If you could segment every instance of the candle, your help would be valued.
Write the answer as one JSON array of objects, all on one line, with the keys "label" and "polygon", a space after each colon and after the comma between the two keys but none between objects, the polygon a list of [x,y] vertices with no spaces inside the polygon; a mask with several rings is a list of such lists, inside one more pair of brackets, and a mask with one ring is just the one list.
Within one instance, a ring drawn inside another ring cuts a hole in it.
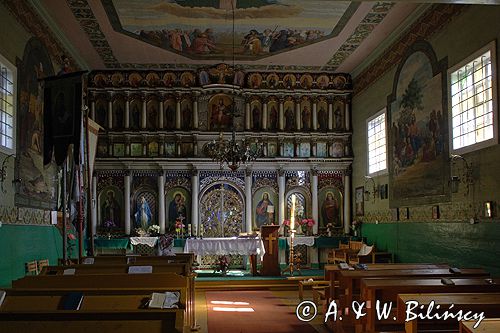
[{"label": "candle", "polygon": [[188,224],[188,235],[191,236],[191,233],[192,229],[190,228],[192,228],[191,224]]},{"label": "candle", "polygon": [[290,226],[290,230],[294,230],[295,216],[295,203],[296,197],[294,193],[292,196],[292,204],[291,213]]}]

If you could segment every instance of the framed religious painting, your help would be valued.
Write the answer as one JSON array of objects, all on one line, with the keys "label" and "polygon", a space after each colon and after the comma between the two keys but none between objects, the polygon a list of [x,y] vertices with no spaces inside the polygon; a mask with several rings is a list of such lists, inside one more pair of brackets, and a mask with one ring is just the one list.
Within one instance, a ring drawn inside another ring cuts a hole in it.
[{"label": "framed religious painting", "polygon": [[364,214],[364,186],[360,186],[362,187],[357,187],[355,190],[355,210],[356,216],[363,216]]},{"label": "framed religious painting", "polygon": [[176,144],[173,142],[169,142],[165,143],[165,156],[168,157],[175,157],[176,153]]},{"label": "framed religious painting", "polygon": [[267,157],[276,157],[277,155],[277,143],[275,142],[268,142],[267,145]]},{"label": "framed religious painting", "polygon": [[115,143],[113,146],[113,156],[116,157],[124,157],[125,155],[125,144],[123,143]]},{"label": "framed religious painting", "polygon": [[327,157],[327,143],[325,142],[317,142],[316,147],[316,157]]},{"label": "framed religious painting", "polygon": [[290,142],[287,142],[283,144],[284,148],[284,152],[283,156],[286,157],[294,157],[294,143]]},{"label": "framed religious painting", "polygon": [[134,157],[142,156],[143,148],[143,144],[141,143],[131,143],[131,156]]},{"label": "framed religious painting", "polygon": [[311,155],[310,147],[310,143],[308,142],[301,142],[299,148],[300,157],[310,157]]}]

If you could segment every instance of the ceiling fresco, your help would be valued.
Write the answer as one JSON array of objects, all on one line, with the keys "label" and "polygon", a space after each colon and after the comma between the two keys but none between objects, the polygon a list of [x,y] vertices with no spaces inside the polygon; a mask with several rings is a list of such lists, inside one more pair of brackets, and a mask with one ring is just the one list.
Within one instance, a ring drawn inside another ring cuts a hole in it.
[{"label": "ceiling fresco", "polygon": [[125,0],[101,0],[113,27],[116,31],[164,49],[172,51],[194,59],[217,59],[230,57],[234,54],[236,59],[257,59],[315,43],[338,35],[359,6],[359,2],[314,0],[304,1],[294,0]]}]

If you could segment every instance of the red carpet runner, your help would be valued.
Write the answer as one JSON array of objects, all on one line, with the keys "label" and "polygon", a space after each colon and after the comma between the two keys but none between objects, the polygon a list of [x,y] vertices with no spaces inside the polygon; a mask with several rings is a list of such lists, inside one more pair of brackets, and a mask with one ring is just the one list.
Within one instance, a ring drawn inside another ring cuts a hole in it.
[{"label": "red carpet runner", "polygon": [[206,292],[206,297],[208,312],[208,333],[262,333],[266,332],[270,333],[301,332],[299,333],[317,332],[314,328],[307,323],[302,322],[298,320],[295,314],[295,307],[287,306],[283,301],[276,297],[269,291],[224,291],[222,292]]}]

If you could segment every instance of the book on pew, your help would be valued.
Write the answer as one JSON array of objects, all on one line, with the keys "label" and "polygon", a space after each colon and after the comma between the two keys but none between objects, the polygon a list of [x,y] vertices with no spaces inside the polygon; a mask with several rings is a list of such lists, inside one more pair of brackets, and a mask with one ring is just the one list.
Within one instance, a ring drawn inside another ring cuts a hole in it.
[{"label": "book on pew", "polygon": [[63,274],[64,275],[75,275],[76,269],[74,268],[67,268],[69,269],[64,269]]},{"label": "book on pew", "polygon": [[445,285],[455,285],[454,281],[448,278],[441,278],[441,283]]},{"label": "book on pew", "polygon": [[339,268],[342,270],[354,270],[354,268],[350,266],[346,263],[343,262],[339,264]]},{"label": "book on pew", "polygon": [[6,291],[4,290],[0,290],[0,308],[6,296]]},{"label": "book on pew", "polygon": [[157,308],[161,309],[170,308],[178,308],[178,304],[180,297],[180,293],[178,292],[171,292],[159,293],[155,292],[151,295],[151,299],[149,302],[148,307],[151,308]]},{"label": "book on pew", "polygon": [[83,264],[94,264],[94,258],[92,257],[88,257],[84,259]]},{"label": "book on pew", "polygon": [[454,274],[461,274],[461,270],[459,268],[453,267],[449,269],[450,272]]},{"label": "book on pew", "polygon": [[151,266],[130,266],[128,269],[128,274],[148,274],[153,272],[153,267]]},{"label": "book on pew", "polygon": [[62,297],[61,302],[60,308],[63,310],[79,310],[81,306],[83,299],[84,296],[82,292],[72,292],[67,294]]}]

